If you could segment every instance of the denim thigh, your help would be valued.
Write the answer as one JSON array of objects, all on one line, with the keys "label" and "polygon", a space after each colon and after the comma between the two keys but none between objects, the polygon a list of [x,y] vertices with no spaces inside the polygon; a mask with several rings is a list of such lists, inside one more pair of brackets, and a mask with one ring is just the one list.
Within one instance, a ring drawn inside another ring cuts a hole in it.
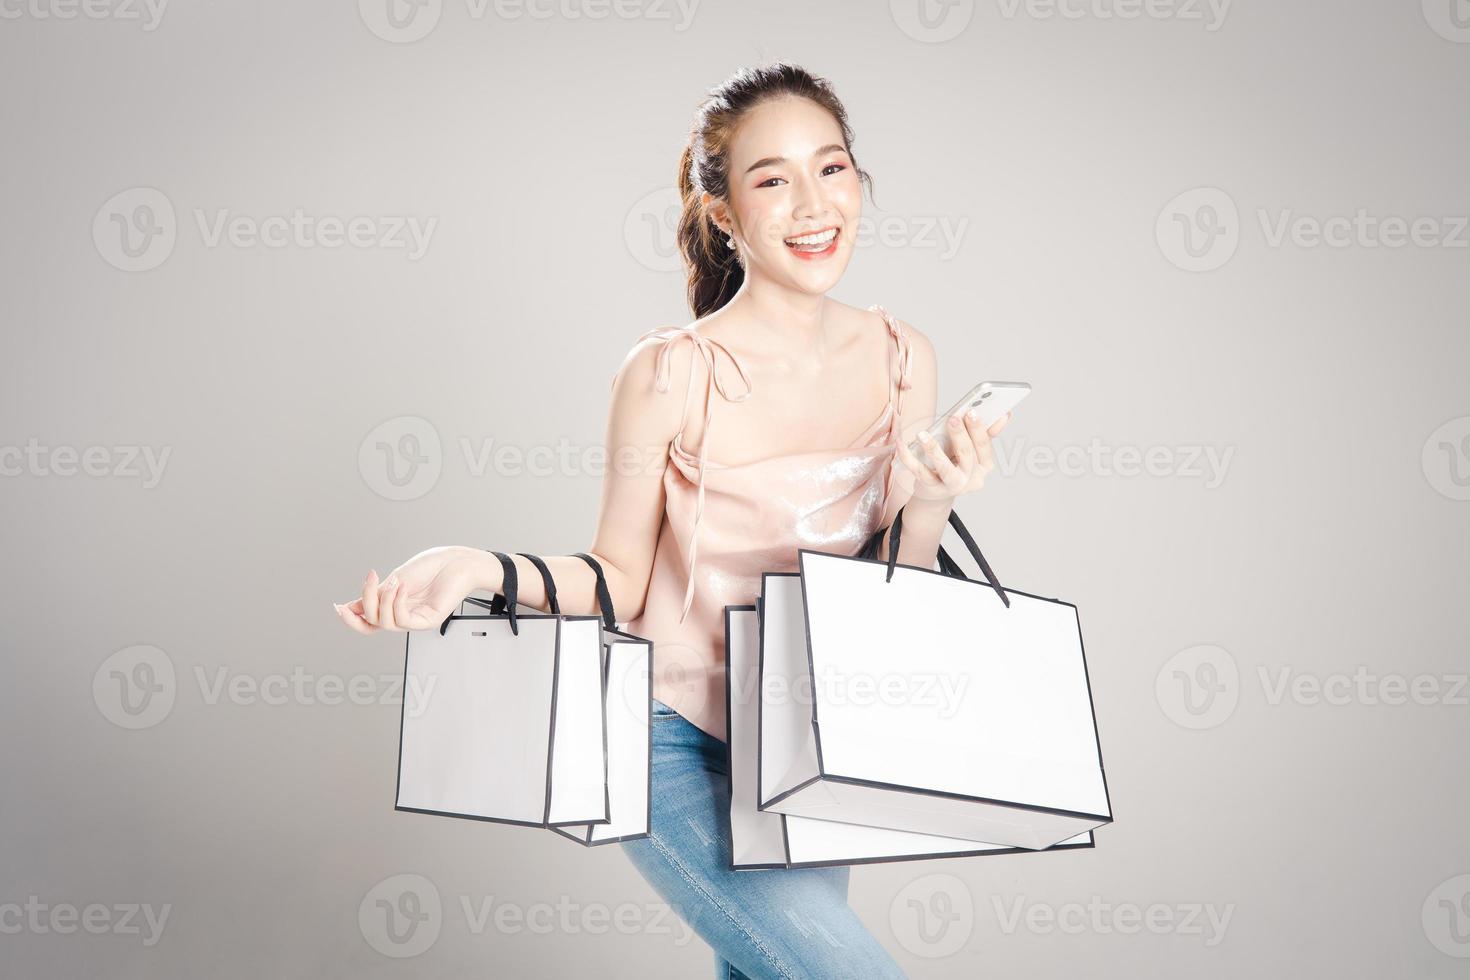
[{"label": "denim thigh", "polygon": [[731,870],[727,749],[725,743],[702,731],[656,699],[654,703],[650,836],[620,844],[637,869],[668,904],[715,952],[718,978],[812,978],[816,980],[878,980],[905,975],[847,905],[850,867],[744,870]]}]

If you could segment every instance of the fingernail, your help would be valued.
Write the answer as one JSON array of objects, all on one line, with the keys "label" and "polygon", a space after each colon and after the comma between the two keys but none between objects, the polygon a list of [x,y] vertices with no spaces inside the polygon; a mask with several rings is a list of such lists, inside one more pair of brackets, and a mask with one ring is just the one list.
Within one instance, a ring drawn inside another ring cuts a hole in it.
[{"label": "fingernail", "polygon": [[969,419],[972,421],[978,421],[980,417],[979,409],[970,409],[967,414]]},{"label": "fingernail", "polygon": [[334,610],[340,617],[342,610],[341,605],[334,602],[333,604]]},{"label": "fingernail", "polygon": [[924,443],[930,442],[932,437],[930,435],[927,430],[921,430],[918,436],[919,440]]},{"label": "fingernail", "polygon": [[951,416],[948,421],[948,424],[951,429],[957,429],[961,424],[958,416]]}]

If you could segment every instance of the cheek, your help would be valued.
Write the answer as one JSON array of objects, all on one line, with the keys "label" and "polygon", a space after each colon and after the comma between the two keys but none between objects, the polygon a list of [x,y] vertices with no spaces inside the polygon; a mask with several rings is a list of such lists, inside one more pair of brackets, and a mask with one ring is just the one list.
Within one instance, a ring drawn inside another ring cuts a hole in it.
[{"label": "cheek", "polygon": [[862,208],[861,188],[855,178],[841,182],[839,186],[834,188],[830,199],[834,207],[838,209],[849,223],[856,221],[861,214]]},{"label": "cheek", "polygon": [[782,238],[785,225],[781,217],[782,211],[775,203],[779,195],[769,195],[758,203],[747,203],[743,209],[739,211],[741,222],[748,242],[756,248],[785,248]]}]

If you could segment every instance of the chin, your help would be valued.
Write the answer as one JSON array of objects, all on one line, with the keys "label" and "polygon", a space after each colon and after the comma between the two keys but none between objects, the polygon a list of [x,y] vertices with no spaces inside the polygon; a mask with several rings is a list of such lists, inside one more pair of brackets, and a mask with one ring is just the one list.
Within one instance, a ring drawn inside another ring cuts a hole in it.
[{"label": "chin", "polygon": [[849,255],[839,254],[820,264],[808,264],[804,262],[787,262],[782,270],[782,276],[794,289],[813,294],[826,293],[840,282],[847,268]]}]

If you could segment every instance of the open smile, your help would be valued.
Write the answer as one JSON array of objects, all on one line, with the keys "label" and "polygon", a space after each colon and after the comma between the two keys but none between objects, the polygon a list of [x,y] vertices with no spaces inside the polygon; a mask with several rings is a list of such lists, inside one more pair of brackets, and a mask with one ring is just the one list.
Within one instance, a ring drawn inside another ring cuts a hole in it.
[{"label": "open smile", "polygon": [[841,229],[833,226],[822,230],[791,237],[784,240],[784,244],[795,254],[804,259],[815,259],[829,256],[835,252],[836,245]]}]

